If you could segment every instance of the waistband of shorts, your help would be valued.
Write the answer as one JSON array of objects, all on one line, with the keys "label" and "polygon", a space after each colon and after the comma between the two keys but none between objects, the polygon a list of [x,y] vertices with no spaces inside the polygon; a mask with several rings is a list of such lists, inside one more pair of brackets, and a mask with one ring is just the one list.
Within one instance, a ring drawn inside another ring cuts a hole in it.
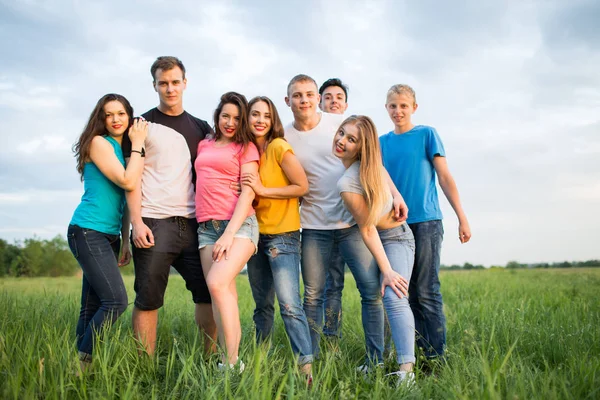
[{"label": "waistband of shorts", "polygon": [[184,216],[172,216],[174,217],[161,218],[141,217],[146,220],[160,221],[169,222],[188,221],[192,221],[196,222],[196,218],[192,217],[189,218]]}]

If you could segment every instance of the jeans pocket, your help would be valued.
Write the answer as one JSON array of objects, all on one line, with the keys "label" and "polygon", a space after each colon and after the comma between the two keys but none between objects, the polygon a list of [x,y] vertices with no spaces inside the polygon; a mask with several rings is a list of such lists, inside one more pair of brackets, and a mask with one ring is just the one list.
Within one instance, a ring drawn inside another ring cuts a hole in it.
[{"label": "jeans pocket", "polygon": [[206,232],[207,228],[206,222],[200,222],[198,225],[197,233],[200,234],[202,234]]},{"label": "jeans pocket", "polygon": [[72,253],[76,259],[79,257],[76,240],[74,231],[72,232],[67,234],[68,244],[70,249]]}]

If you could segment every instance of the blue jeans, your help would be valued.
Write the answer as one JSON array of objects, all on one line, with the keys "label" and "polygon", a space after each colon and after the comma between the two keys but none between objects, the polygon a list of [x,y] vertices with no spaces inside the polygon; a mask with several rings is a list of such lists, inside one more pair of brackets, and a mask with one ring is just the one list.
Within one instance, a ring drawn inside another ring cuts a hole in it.
[{"label": "blue jeans", "polygon": [[[390,327],[392,338],[396,348],[398,364],[411,363],[415,362],[414,348],[415,344],[415,324],[413,315],[407,296],[399,298],[391,288],[386,286],[383,301]],[[379,235],[387,257],[393,270],[398,273],[410,282],[413,267],[415,250],[415,243],[413,235],[408,225],[404,224],[398,227],[379,231]]]},{"label": "blue jeans", "polygon": [[303,281],[305,286],[304,301],[304,308],[311,331],[311,339],[314,357],[319,354],[319,345],[323,322],[323,301],[325,288],[326,272],[334,263],[347,264],[355,279],[361,297],[362,313],[362,323],[365,336],[368,361],[376,363],[382,362],[383,342],[383,314],[382,300],[380,294],[380,280],[378,268],[371,254],[364,243],[356,225],[349,228],[330,230],[324,230],[302,229],[302,257],[301,261]]},{"label": "blue jeans", "polygon": [[118,265],[118,256],[120,248],[120,240],[119,235],[111,235],[73,225],[69,225],[67,234],[69,247],[83,271],[80,316],[76,327],[77,343],[80,359],[90,361],[94,345],[95,335],[103,328],[112,324],[127,308],[128,302],[126,290]]},{"label": "blue jeans", "polygon": [[272,334],[274,318],[274,298],[276,293],[279,303],[281,316],[292,347],[293,352],[299,356],[298,363],[302,365],[312,363],[313,359],[309,327],[300,299],[299,271],[300,257],[300,231],[272,235],[260,234],[257,254],[250,258],[247,264],[248,268],[248,276],[256,306],[253,317],[256,328],[256,338],[258,342],[266,340]]},{"label": "blue jeans", "polygon": [[418,346],[423,349],[426,357],[443,356],[446,342],[446,324],[440,287],[439,275],[441,248],[443,237],[443,225],[441,220],[434,220],[420,223],[410,224],[415,240],[416,247],[414,268],[409,288],[409,302],[415,318],[415,327],[418,335],[417,340]]},{"label": "blue jeans", "polygon": [[324,315],[325,321],[323,331],[325,336],[342,338],[342,292],[344,287],[345,269],[345,265],[338,251],[338,255],[341,261],[335,261],[330,264],[330,268],[327,270],[325,290],[324,307]]}]

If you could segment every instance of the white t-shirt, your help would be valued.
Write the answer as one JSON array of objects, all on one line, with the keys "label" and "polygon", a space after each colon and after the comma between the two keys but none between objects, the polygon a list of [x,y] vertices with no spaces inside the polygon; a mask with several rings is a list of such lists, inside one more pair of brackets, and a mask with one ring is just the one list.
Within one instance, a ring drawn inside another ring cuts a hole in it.
[{"label": "white t-shirt", "polygon": [[[346,192],[355,193],[363,196],[365,195],[365,191],[360,182],[360,168],[361,164],[360,161],[355,161],[344,173],[337,183],[337,188],[339,193]],[[386,195],[386,202],[383,207],[381,213],[380,218],[390,213],[393,208],[393,197],[386,183],[385,185]],[[381,166],[382,170],[385,167]]]},{"label": "white t-shirt", "polygon": [[161,219],[176,216],[195,218],[195,207],[191,160],[190,152],[185,138],[178,132],[161,124],[149,123],[148,133],[145,142],[145,150],[144,169],[142,175],[142,208],[141,215],[148,218]]},{"label": "white t-shirt", "polygon": [[285,127],[285,137],[294,150],[295,154],[305,171],[309,182],[309,191],[303,198],[300,211],[302,229],[330,230],[347,228],[356,224],[351,215],[345,208],[337,188],[337,182],[344,173],[345,169],[342,163],[332,152],[333,139],[345,116],[337,114],[321,113],[321,120],[316,127],[308,131],[299,131],[295,129],[292,123]]}]

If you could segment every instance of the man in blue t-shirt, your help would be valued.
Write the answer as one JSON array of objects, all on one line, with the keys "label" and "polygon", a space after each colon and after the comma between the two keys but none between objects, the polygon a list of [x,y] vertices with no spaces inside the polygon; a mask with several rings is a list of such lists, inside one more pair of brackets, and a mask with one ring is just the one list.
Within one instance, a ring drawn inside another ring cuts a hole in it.
[{"label": "man in blue t-shirt", "polygon": [[459,240],[463,243],[470,241],[471,233],[467,218],[462,208],[456,184],[447,166],[445,151],[441,139],[433,127],[412,124],[411,117],[418,107],[414,90],[408,85],[393,85],[387,93],[386,109],[394,125],[394,130],[380,137],[381,150],[384,164],[396,186],[406,201],[409,211],[407,221],[414,235],[416,244],[415,263],[409,288],[409,300],[415,319],[415,327],[418,333],[417,343],[428,358],[443,356],[446,342],[446,331],[439,277],[441,243],[443,238],[442,214],[439,205],[435,179],[437,174],[439,184],[459,219]]}]

